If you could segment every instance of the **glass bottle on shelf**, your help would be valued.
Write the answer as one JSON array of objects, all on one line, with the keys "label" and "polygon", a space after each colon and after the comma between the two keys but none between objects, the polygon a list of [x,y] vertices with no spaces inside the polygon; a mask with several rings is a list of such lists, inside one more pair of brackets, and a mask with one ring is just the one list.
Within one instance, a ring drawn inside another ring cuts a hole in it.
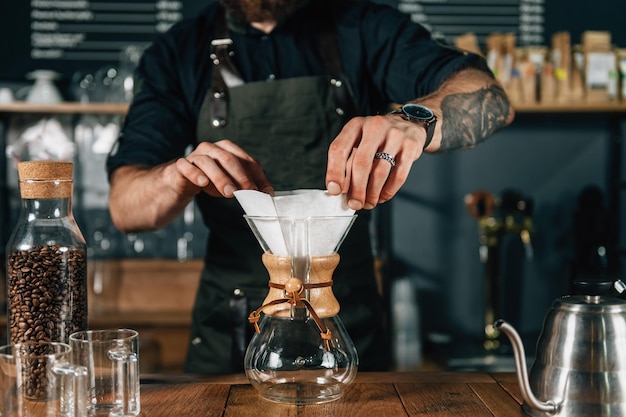
[{"label": "glass bottle on shelf", "polygon": [[68,162],[42,161],[28,161],[18,163],[18,171],[21,206],[20,214],[7,245],[7,288],[8,336],[10,344],[32,341],[68,342],[69,335],[75,331],[86,329],[88,324],[87,285],[87,253],[85,240],[72,214],[73,164]]}]

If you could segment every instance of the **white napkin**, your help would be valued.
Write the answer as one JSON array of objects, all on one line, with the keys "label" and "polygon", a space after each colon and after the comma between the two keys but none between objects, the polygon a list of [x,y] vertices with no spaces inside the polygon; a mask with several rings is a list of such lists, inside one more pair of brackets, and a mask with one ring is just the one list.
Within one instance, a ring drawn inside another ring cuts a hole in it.
[{"label": "white napkin", "polygon": [[268,194],[252,190],[240,190],[235,192],[235,196],[247,215],[255,217],[252,221],[259,236],[263,241],[260,245],[265,246],[274,254],[282,256],[293,255],[296,250],[293,242],[295,230],[302,227],[308,228],[308,256],[319,256],[331,254],[337,247],[354,220],[354,211],[347,206],[346,195],[332,196],[324,190],[298,190],[277,192],[275,198]]}]

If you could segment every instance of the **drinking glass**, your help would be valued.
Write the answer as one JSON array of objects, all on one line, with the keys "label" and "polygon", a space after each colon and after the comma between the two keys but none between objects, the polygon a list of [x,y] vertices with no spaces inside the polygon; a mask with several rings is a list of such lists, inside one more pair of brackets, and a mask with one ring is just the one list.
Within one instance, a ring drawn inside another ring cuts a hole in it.
[{"label": "drinking glass", "polygon": [[90,417],[100,416],[117,417],[137,416],[140,411],[140,398],[138,348],[138,332],[131,329],[105,329],[103,330],[90,330],[77,332],[70,335],[70,344],[72,348],[72,363],[86,367],[87,371],[87,410]]},{"label": "drinking glass", "polygon": [[64,343],[39,341],[8,345],[0,347],[0,416],[7,417],[86,417],[87,413],[86,402],[86,391],[87,371],[85,367],[70,364],[70,346]]}]

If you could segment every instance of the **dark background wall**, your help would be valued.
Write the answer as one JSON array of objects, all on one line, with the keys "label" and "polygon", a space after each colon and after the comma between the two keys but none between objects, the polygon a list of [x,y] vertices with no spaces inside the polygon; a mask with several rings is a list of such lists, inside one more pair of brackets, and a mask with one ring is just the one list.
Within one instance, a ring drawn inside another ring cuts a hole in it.
[{"label": "dark background wall", "polygon": [[[505,190],[516,189],[533,202],[532,258],[527,257],[519,235],[515,233],[505,234],[499,244],[501,301],[501,317],[513,323],[527,340],[527,350],[532,351],[546,312],[555,298],[571,293],[571,282],[578,253],[575,248],[575,217],[579,207],[579,196],[586,187],[592,186],[602,190],[602,205],[608,206],[612,180],[609,168],[623,156],[613,152],[610,115],[536,114],[519,114],[513,125],[474,149],[438,155],[424,155],[414,166],[409,179],[398,196],[391,201],[394,263],[399,269],[396,277],[406,276],[414,283],[420,308],[422,331],[426,341],[461,349],[451,355],[470,356],[480,351],[484,326],[485,292],[488,270],[479,257],[478,224],[465,208],[465,195],[482,189],[499,197]],[[606,216],[606,224],[614,230],[621,227]]]},{"label": "dark background wall", "polygon": [[[599,0],[592,2],[580,0],[509,0],[493,1],[475,0],[460,2],[453,0],[436,1],[373,0],[393,6],[418,5],[420,12],[415,14],[415,18],[432,28],[434,32],[447,34],[456,30],[467,20],[467,27],[480,31],[482,26],[485,31],[510,30],[519,33],[522,22],[516,23],[513,14],[523,15],[522,8],[530,6],[539,8],[540,13],[531,13],[541,27],[545,44],[549,44],[551,35],[559,31],[570,31],[572,42],[579,42],[581,33],[586,30],[607,30],[612,32],[614,45],[626,47],[626,31],[622,30],[622,18],[626,13],[626,3],[607,0]],[[211,0],[177,0],[173,1],[137,0],[128,4],[121,1],[97,2],[79,11],[92,11],[97,19],[81,21],[79,17],[73,20],[53,15],[51,19],[57,19],[58,27],[53,33],[75,34],[80,32],[79,25],[87,34],[86,41],[109,42],[116,45],[125,42],[148,43],[155,34],[180,17],[192,16]],[[62,72],[67,79],[72,73],[86,66],[94,67],[117,63],[117,55],[112,53],[110,62],[69,60],[65,58],[44,60],[32,56],[31,35],[41,23],[49,21],[40,13],[58,10],[65,12],[72,9],[39,7],[37,1],[4,0],[0,6],[0,34],[2,54],[0,61],[0,81],[21,81],[26,73],[39,68],[47,68]],[[480,13],[448,17],[459,5],[481,8]],[[499,24],[497,8],[509,8],[508,22]],[[118,25],[118,29],[102,29],[105,25],[114,23]],[[141,12],[132,8],[137,4],[146,5]],[[132,21],[132,15],[144,14],[140,20]],[[110,13],[119,14],[118,20],[110,20]],[[84,52],[85,48],[74,49],[70,47],[69,52]],[[127,28],[125,22],[131,22],[136,28]],[[454,37],[450,34],[445,40],[452,42]],[[481,18],[489,24],[481,25]],[[488,10],[494,10],[491,17]],[[450,23],[457,25],[455,30]],[[33,13],[36,9],[40,14]]]}]

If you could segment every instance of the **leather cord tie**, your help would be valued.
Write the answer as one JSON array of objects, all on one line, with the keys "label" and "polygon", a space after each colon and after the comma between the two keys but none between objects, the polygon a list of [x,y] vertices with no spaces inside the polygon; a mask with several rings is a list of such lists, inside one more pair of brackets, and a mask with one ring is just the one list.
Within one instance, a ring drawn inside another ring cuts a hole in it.
[{"label": "leather cord tie", "polygon": [[332,280],[328,282],[308,284],[304,283],[298,278],[292,277],[286,281],[285,285],[269,282],[269,287],[284,290],[285,294],[285,298],[273,300],[263,305],[251,313],[248,318],[249,322],[253,324],[255,329],[256,333],[260,333],[258,322],[260,318],[260,314],[265,308],[284,303],[288,303],[295,307],[302,307],[306,308],[312,318],[320,331],[321,338],[323,339],[326,350],[330,351],[331,330],[325,326],[317,314],[309,301],[305,298],[301,298],[301,295],[305,289],[311,289],[327,287],[333,285]]}]

